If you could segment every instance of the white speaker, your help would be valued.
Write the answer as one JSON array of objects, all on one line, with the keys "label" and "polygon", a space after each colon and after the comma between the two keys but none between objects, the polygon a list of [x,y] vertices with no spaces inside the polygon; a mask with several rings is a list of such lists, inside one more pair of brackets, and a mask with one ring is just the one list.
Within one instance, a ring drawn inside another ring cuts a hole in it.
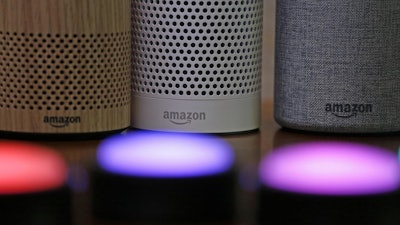
[{"label": "white speaker", "polygon": [[237,132],[253,130],[259,128],[261,78],[261,56],[263,5],[263,0],[223,0],[211,1],[185,0],[132,0],[133,52],[133,81],[132,126],[141,129],[168,131],[219,133]]}]

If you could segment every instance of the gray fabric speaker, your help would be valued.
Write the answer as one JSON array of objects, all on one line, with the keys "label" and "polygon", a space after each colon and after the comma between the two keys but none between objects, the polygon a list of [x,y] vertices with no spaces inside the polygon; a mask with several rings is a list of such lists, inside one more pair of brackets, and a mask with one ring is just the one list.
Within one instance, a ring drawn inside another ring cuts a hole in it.
[{"label": "gray fabric speaker", "polygon": [[275,75],[275,119],[281,126],[296,129],[323,132],[350,133],[369,133],[392,132],[400,130],[400,0],[342,0],[332,1],[310,0],[277,0]]}]

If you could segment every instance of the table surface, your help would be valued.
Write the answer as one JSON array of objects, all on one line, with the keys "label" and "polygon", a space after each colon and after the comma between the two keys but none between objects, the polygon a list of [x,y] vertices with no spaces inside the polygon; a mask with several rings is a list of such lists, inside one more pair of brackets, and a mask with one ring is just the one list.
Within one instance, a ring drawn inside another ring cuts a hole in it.
[{"label": "table surface", "polygon": [[[257,197],[257,173],[258,163],[261,158],[277,147],[289,144],[308,141],[321,140],[334,140],[358,142],[381,146],[397,153],[400,145],[400,138],[399,134],[377,136],[367,135],[341,135],[310,133],[295,131],[283,130],[273,119],[273,106],[271,98],[262,102],[262,124],[258,131],[243,134],[223,135],[220,137],[230,142],[234,149],[236,154],[236,167],[238,172],[237,203],[236,224],[251,225],[256,223]],[[74,194],[74,225],[87,225],[114,224],[97,221],[91,217],[90,202],[90,181],[88,172],[93,164],[97,147],[101,140],[90,140],[88,141],[37,141],[38,143],[52,148],[61,153],[69,163],[71,170],[71,174],[82,189]]]}]

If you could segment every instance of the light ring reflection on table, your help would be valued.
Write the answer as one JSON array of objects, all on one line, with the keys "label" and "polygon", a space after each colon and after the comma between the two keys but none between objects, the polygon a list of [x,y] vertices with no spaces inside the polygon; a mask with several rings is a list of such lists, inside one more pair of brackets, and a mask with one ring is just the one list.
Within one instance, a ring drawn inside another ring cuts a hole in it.
[{"label": "light ring reflection on table", "polygon": [[191,134],[160,132],[139,131],[112,137],[101,143],[98,149],[97,156],[97,161],[101,168],[109,172],[120,174],[144,177],[167,178],[183,178],[190,177],[207,176],[226,172],[231,168],[234,161],[234,156],[230,146],[220,139],[212,136],[196,134]]},{"label": "light ring reflection on table", "polygon": [[384,149],[372,146],[362,144],[339,142],[312,142],[285,146],[277,149],[263,159],[260,166],[259,175],[263,184],[269,187],[280,190],[297,193],[321,195],[341,195],[339,196],[378,194],[397,190],[400,186],[400,168],[398,159],[395,154]]},{"label": "light ring reflection on table", "polygon": [[5,141],[0,143],[0,195],[23,194],[45,191],[62,187],[65,183],[67,179],[67,166],[61,156],[49,149],[37,145],[19,142]]}]

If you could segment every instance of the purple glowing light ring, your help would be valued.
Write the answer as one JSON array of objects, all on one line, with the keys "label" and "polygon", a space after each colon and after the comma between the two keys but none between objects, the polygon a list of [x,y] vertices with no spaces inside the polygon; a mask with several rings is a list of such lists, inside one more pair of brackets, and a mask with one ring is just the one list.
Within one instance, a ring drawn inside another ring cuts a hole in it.
[{"label": "purple glowing light ring", "polygon": [[131,176],[162,178],[180,178],[206,176],[213,175],[225,172],[232,168],[234,160],[233,152],[229,144],[217,138],[211,136],[179,133],[155,132],[134,132],[109,138],[100,144],[97,154],[97,160],[100,167],[109,172]]},{"label": "purple glowing light ring", "polygon": [[311,142],[283,147],[273,152],[262,160],[260,167],[259,175],[263,184],[276,189],[290,192],[308,194],[341,196],[379,194],[398,190],[400,186],[400,167],[396,155],[386,150],[371,146],[360,144],[336,142]]}]

